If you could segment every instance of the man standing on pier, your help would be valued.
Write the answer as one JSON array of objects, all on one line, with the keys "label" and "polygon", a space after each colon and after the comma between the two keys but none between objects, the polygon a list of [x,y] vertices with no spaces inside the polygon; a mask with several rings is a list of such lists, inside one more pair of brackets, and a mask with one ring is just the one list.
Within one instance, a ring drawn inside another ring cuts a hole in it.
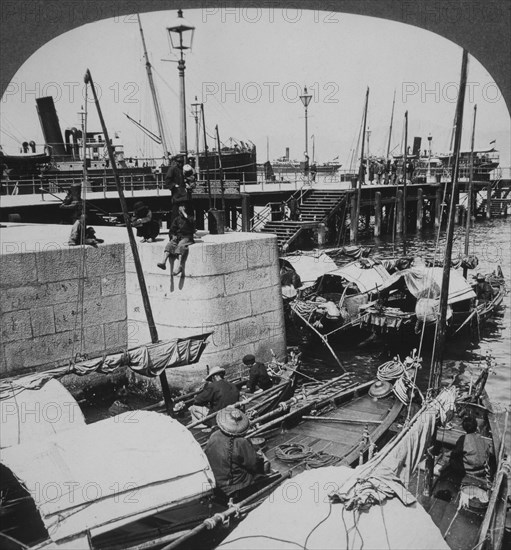
[{"label": "man standing on pier", "polygon": [[189,199],[188,193],[186,189],[185,180],[183,171],[184,161],[184,155],[175,155],[172,159],[171,163],[165,178],[165,187],[171,190],[171,211],[167,219],[168,228],[172,222],[179,215],[179,206],[186,204]]}]

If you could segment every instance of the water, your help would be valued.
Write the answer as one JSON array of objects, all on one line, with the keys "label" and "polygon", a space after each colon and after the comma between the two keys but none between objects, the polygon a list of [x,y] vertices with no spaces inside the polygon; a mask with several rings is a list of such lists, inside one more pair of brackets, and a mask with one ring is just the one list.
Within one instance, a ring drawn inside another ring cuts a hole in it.
[{"label": "water", "polygon": [[[490,352],[496,364],[494,371],[487,383],[487,391],[496,409],[502,411],[511,409],[511,294],[507,294],[500,312],[480,329],[480,340],[472,343],[465,338],[448,339],[444,356],[444,378],[450,378],[455,362],[462,361],[467,367],[467,372],[472,371],[476,377],[480,366],[485,363],[486,352]],[[474,270],[469,272],[469,278],[477,272],[487,273],[496,269],[497,265],[501,266],[506,282],[507,289],[511,289],[511,219],[497,219],[485,221],[478,221],[471,232],[469,253],[478,256],[479,266]],[[347,369],[358,373],[362,380],[374,376],[378,366],[386,360],[381,355],[381,342],[371,347],[348,347],[344,344],[333,344],[332,346],[343,364]],[[327,348],[316,343],[302,348],[304,362],[308,365],[307,370],[308,374],[320,378],[326,378],[339,373],[339,368]],[[409,235],[407,242],[407,255],[435,257],[442,261],[445,241],[442,237],[436,247],[436,233],[432,231]],[[376,239],[368,235],[361,239],[360,245],[373,246],[372,257],[399,257],[403,251],[403,241],[392,242],[391,235]],[[453,248],[453,259],[464,252],[464,228],[456,227]],[[424,365],[419,375],[418,383],[420,387],[426,387],[429,376],[429,364],[430,350],[423,348]],[[509,445],[510,438],[508,429],[507,437]]]}]

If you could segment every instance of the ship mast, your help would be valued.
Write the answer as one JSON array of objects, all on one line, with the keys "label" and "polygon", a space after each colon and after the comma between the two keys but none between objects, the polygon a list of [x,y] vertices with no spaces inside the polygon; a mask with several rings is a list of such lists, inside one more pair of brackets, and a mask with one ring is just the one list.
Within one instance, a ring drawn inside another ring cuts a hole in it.
[{"label": "ship mast", "polygon": [[159,135],[163,149],[164,157],[168,163],[169,153],[165,137],[162,117],[153,77],[152,70],[152,66],[149,60],[141,21],[139,14],[137,14],[138,23],[144,52],[145,62],[148,79],[154,106],[155,114],[158,127]]},{"label": "ship mast", "polygon": [[450,188],[450,194],[448,219],[446,235],[446,240],[443,264],[443,270],[441,291],[439,309],[439,317],[432,364],[432,385],[433,391],[437,391],[440,387],[442,372],[442,364],[446,333],[446,326],[451,259],[453,246],[455,206],[456,190],[458,175],[463,114],[467,77],[468,54],[467,50],[463,50],[462,65],[459,92],[456,109],[456,125],[454,139],[454,163]]},{"label": "ship mast", "polygon": [[[467,203],[467,211],[465,231],[464,253],[467,257],[469,253],[470,234],[470,230],[472,223],[473,198],[473,162],[474,150],[475,132],[477,109],[477,104],[474,105],[473,121],[471,141],[471,148],[469,164],[469,179]],[[466,279],[468,269],[464,266],[463,271],[463,275]]]},{"label": "ship mast", "polygon": [[358,227],[360,212],[361,192],[361,188],[363,183],[364,177],[364,147],[365,137],[367,118],[368,102],[369,92],[369,87],[367,87],[364,111],[363,120],[362,136],[361,145],[361,156],[360,160],[358,182],[357,189],[356,210],[355,215],[355,219],[351,221],[352,227],[352,233],[356,242],[358,235]]},{"label": "ship mast", "polygon": [[394,109],[395,105],[395,101],[396,91],[394,90],[393,102],[392,107],[391,118],[389,132],[389,136],[388,140],[386,157],[387,161],[389,159],[390,151],[391,140],[393,123]]}]

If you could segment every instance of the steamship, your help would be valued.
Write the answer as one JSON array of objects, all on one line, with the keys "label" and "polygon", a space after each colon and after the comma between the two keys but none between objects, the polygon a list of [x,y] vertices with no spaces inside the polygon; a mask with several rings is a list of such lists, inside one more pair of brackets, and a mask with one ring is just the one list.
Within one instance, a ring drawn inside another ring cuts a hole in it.
[{"label": "steamship", "polygon": [[[0,173],[2,180],[2,193],[10,194],[15,186],[17,194],[26,194],[38,192],[39,183],[42,187],[49,186],[52,191],[57,191],[73,183],[81,180],[83,172],[83,131],[75,127],[67,128],[62,132],[52,96],[36,98],[36,106],[45,144],[43,153],[37,153],[35,142],[23,143],[23,152],[18,155],[8,155],[0,151]],[[160,185],[167,169],[163,159],[148,159],[126,158],[123,145],[117,134],[111,139],[116,164],[121,181],[126,185],[144,183],[145,188]],[[103,132],[86,132],[85,150],[88,178],[92,191],[110,190],[115,188],[113,172],[109,160]],[[257,182],[256,147],[240,142],[242,146],[225,147],[221,149],[222,176],[227,180],[237,180],[248,184]],[[208,150],[207,160],[204,152],[199,153],[199,171],[205,176],[208,165],[211,179],[220,179],[220,163],[217,150]],[[34,178],[38,180],[38,186],[33,185]]]}]

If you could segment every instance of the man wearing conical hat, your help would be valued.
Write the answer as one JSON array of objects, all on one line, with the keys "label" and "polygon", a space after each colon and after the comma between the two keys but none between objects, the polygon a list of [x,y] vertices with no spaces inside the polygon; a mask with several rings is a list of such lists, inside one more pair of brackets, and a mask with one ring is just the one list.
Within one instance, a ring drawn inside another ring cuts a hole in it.
[{"label": "man wearing conical hat", "polygon": [[252,485],[261,478],[266,479],[264,475],[264,457],[258,453],[252,443],[244,437],[249,428],[249,419],[245,413],[235,407],[227,407],[217,413],[216,419],[219,430],[213,433],[206,445],[205,452],[215,477],[218,489],[224,493],[227,497],[239,495],[240,491]]},{"label": "man wearing conical hat", "polygon": [[[190,406],[189,410],[194,420],[202,420],[207,416],[237,402],[240,395],[239,389],[232,383],[224,379],[226,370],[220,367],[214,367],[205,378],[206,384],[200,393],[197,394],[194,399],[194,404]],[[207,429],[216,422],[214,418],[204,424],[196,427]]]}]

